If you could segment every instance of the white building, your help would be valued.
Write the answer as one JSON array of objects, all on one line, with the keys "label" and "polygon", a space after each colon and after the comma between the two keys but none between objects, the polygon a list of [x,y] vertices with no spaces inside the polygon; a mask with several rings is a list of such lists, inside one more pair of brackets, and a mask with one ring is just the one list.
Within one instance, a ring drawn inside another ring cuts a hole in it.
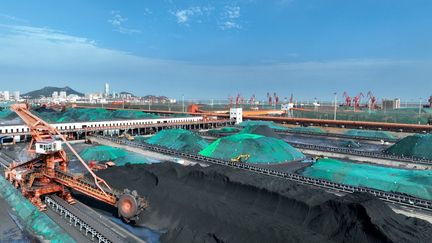
[{"label": "white building", "polygon": [[66,91],[60,91],[59,96],[60,98],[65,99],[66,99],[67,95]]},{"label": "white building", "polygon": [[19,101],[20,99],[20,91],[15,91],[14,94],[14,99],[15,101]]},{"label": "white building", "polygon": [[10,100],[10,96],[9,91],[5,91],[4,90],[3,95],[5,101],[9,101]]},{"label": "white building", "polygon": [[107,83],[105,83],[105,97],[108,97],[109,95],[109,84]]},{"label": "white building", "polygon": [[243,121],[242,108],[230,108],[230,120],[235,120],[235,123],[238,124],[242,122]]},{"label": "white building", "polygon": [[60,94],[56,91],[55,90],[52,94],[52,99],[58,99],[59,95]]}]

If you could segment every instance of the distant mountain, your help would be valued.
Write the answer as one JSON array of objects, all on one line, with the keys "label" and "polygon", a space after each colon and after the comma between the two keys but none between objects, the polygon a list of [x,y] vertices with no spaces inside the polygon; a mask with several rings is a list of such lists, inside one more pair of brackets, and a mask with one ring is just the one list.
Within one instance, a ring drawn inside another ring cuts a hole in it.
[{"label": "distant mountain", "polygon": [[144,100],[150,100],[154,102],[163,103],[169,102],[169,98],[165,96],[160,96],[148,95],[143,97]]},{"label": "distant mountain", "polygon": [[50,86],[37,90],[33,91],[23,94],[23,96],[26,96],[32,98],[39,98],[43,96],[46,97],[51,97],[54,91],[55,92],[66,91],[67,96],[68,95],[73,94],[80,96],[84,96],[84,94],[74,90],[71,88],[67,86],[62,88],[60,87],[48,87]]},{"label": "distant mountain", "polygon": [[134,94],[133,94],[129,92],[123,91],[124,92],[120,92],[119,95],[130,95],[131,97],[135,97]]}]

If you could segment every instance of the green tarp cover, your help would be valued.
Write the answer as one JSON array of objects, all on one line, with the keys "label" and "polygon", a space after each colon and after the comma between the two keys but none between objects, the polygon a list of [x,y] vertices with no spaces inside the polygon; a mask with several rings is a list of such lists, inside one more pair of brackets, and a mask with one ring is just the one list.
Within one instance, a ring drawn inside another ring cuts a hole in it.
[{"label": "green tarp cover", "polygon": [[226,160],[230,160],[242,154],[249,154],[250,158],[245,162],[254,163],[280,163],[303,159],[305,156],[299,151],[284,141],[279,139],[253,134],[241,133],[218,139],[200,152],[200,154],[204,156],[222,159]]},{"label": "green tarp cover", "polygon": [[181,129],[167,129],[159,132],[150,138],[146,140],[147,143],[161,146],[180,151],[191,153],[197,153],[203,149],[208,146],[208,142],[204,139],[195,133],[187,130]]},{"label": "green tarp cover", "polygon": [[391,154],[402,156],[410,156],[432,160],[432,134],[416,134],[404,138],[399,141],[387,149],[385,152]]},{"label": "green tarp cover", "polygon": [[432,200],[432,171],[426,170],[413,170],[385,167],[376,165],[353,163],[330,159],[321,159],[303,171],[302,175],[309,177],[323,179],[334,182],[356,186],[360,186],[372,188],[390,192],[398,192],[429,200]]},{"label": "green tarp cover", "polygon": [[258,125],[266,125],[271,128],[277,130],[287,130],[288,128],[281,125],[275,123],[271,121],[251,120],[246,120],[248,121],[244,121],[237,125],[237,126],[244,127]]},{"label": "green tarp cover", "polygon": [[99,145],[100,146],[89,147],[80,152],[80,156],[87,162],[92,161],[105,162],[110,161],[114,162],[117,166],[121,166],[127,163],[136,164],[143,164],[150,163],[148,159],[145,157],[135,153],[129,152],[120,148],[117,148],[109,146]]},{"label": "green tarp cover", "polygon": [[23,225],[31,232],[36,236],[46,242],[52,242],[56,243],[65,242],[63,243],[75,242],[71,237],[50,218],[44,213],[39,211],[39,210],[25,198],[22,196],[21,192],[17,190],[2,176],[0,176],[0,196],[8,203],[20,220]]},{"label": "green tarp cover", "polygon": [[346,131],[344,134],[346,135],[358,137],[379,138],[386,139],[396,139],[396,137],[392,134],[388,132],[382,131],[367,130],[357,129],[353,129]]}]

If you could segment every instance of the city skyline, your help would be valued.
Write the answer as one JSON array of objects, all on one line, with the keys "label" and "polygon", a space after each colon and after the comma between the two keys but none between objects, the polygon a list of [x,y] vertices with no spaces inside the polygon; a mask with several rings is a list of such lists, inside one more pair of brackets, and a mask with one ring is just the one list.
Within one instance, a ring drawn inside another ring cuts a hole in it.
[{"label": "city skyline", "polygon": [[[149,1],[145,3],[133,1],[126,5],[110,1],[88,3],[84,1],[60,3],[49,1],[38,3],[19,1],[5,1],[0,12],[0,73],[1,90],[19,90],[23,93],[46,86],[71,87],[84,93],[100,91],[105,82],[110,82],[110,90],[131,92],[137,95],[155,94],[179,97],[183,94],[195,98],[203,98],[203,94],[210,89],[216,99],[241,94],[247,96],[254,94],[262,98],[268,92],[276,92],[282,96],[289,96],[292,92],[296,97],[331,99],[335,91],[341,95],[345,90],[352,95],[362,92],[372,91],[379,97],[397,97],[414,99],[431,96],[432,57],[431,48],[432,34],[426,30],[432,22],[430,14],[432,3],[425,1],[303,1],[299,0],[283,1],[245,1],[184,1],[175,3],[171,1]],[[79,12],[79,18],[72,17]],[[20,8],[24,3],[29,7]]]}]

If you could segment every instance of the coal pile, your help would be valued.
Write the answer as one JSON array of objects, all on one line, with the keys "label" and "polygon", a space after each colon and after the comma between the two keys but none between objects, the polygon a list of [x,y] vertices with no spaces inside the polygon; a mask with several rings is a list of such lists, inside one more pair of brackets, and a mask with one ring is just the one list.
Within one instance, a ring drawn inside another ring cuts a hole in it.
[{"label": "coal pile", "polygon": [[246,126],[241,132],[241,133],[245,133],[262,135],[267,137],[271,137],[281,139],[281,137],[272,129],[269,126],[265,125],[249,125],[251,126]]},{"label": "coal pile", "polygon": [[161,237],[161,242],[324,242],[428,242],[432,236],[432,225],[425,221],[396,214],[383,202],[368,194],[351,194],[343,197],[339,197],[321,190],[290,182],[285,180],[220,166],[212,166],[204,168],[198,166],[187,167],[167,162],[166,163],[147,165],[129,165],[107,169],[97,173],[113,187],[134,189],[146,196],[150,203],[150,209],[143,214],[139,224],[165,233]]},{"label": "coal pile", "polygon": [[245,163],[264,164],[276,164],[302,160],[306,157],[304,154],[284,141],[273,137],[267,137],[262,135],[245,133],[239,133],[218,139],[199,152],[199,154],[204,156],[209,157],[227,160],[231,160],[243,155],[248,157]]},{"label": "coal pile", "polygon": [[[145,141],[145,142],[150,144],[157,145],[184,152],[193,153],[197,153],[208,146],[208,142],[204,139],[195,133],[188,130],[182,129],[167,129],[160,131],[156,134]],[[142,143],[145,140],[141,140]]]},{"label": "coal pile", "polygon": [[432,134],[416,134],[404,138],[384,151],[385,153],[402,156],[409,156],[426,159],[432,160]]}]

